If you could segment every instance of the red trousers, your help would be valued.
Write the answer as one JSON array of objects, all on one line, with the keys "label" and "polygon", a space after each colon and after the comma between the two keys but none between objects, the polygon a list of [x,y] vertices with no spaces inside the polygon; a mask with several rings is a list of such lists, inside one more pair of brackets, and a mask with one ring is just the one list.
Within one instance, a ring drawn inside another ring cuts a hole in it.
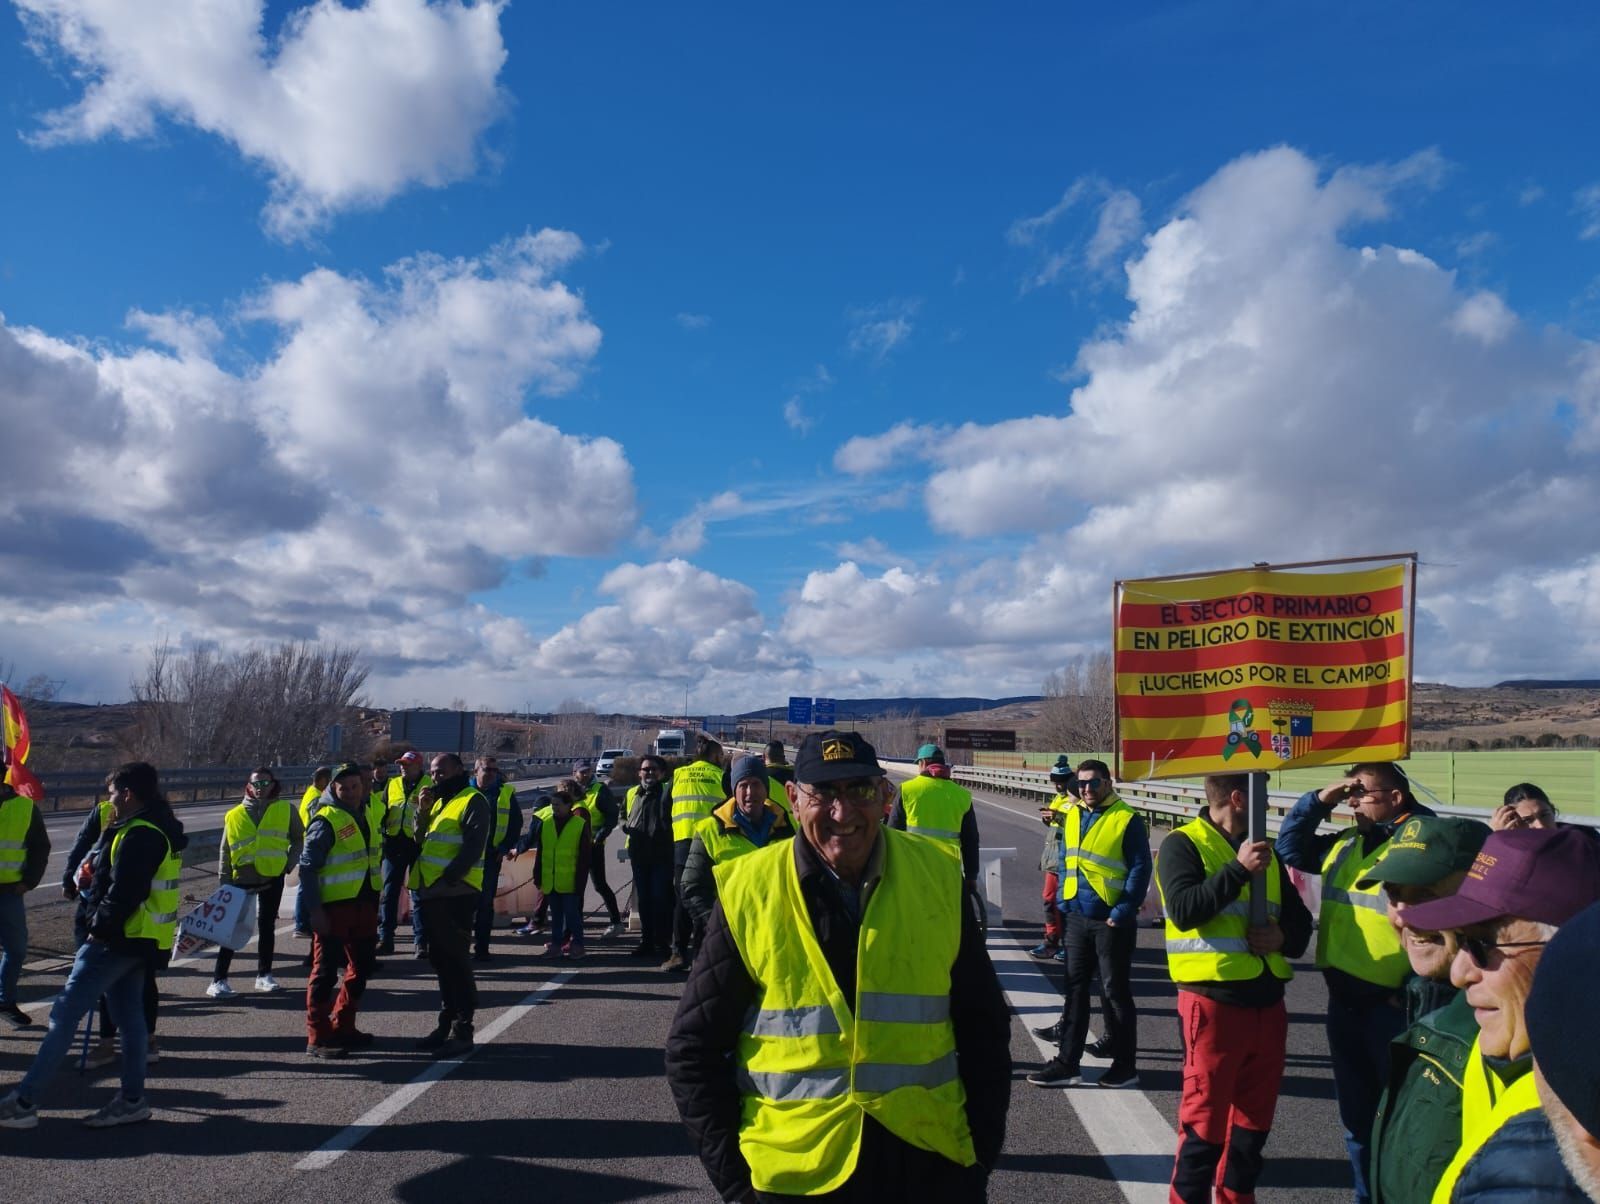
[{"label": "red trousers", "polygon": [[1220,1003],[1180,988],[1177,998],[1184,1053],[1183,1091],[1179,1109],[1179,1142],[1169,1194],[1170,1204],[1210,1204],[1213,1198],[1221,1204],[1251,1204],[1263,1162],[1262,1151],[1271,1127],[1285,1063],[1287,1016],[1283,1001],[1266,1008],[1239,1007]]},{"label": "red trousers", "polygon": [[1064,921],[1057,907],[1059,891],[1059,875],[1054,871],[1045,871],[1042,895],[1045,913],[1044,936],[1046,942],[1053,945],[1059,945],[1064,935]]},{"label": "red trousers", "polygon": [[[306,1011],[308,1042],[327,1042],[333,1035],[355,1031],[357,1012],[375,961],[377,944],[378,900],[374,897],[325,904],[328,932],[313,934],[313,968],[308,978]],[[337,983],[341,969],[344,973],[342,983]]]}]

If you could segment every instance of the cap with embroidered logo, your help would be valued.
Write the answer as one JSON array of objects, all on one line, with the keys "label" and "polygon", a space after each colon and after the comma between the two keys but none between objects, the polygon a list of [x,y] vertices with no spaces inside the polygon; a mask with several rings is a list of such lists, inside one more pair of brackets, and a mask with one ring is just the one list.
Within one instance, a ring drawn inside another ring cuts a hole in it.
[{"label": "cap with embroidered logo", "polygon": [[795,780],[802,784],[817,784],[854,778],[883,777],[887,773],[879,764],[874,747],[857,733],[831,730],[807,735],[800,744],[795,760]]},{"label": "cap with embroidered logo", "polygon": [[1428,887],[1451,874],[1469,869],[1491,831],[1487,824],[1466,817],[1418,817],[1407,820],[1391,837],[1383,854],[1356,886],[1361,891],[1379,883]]}]

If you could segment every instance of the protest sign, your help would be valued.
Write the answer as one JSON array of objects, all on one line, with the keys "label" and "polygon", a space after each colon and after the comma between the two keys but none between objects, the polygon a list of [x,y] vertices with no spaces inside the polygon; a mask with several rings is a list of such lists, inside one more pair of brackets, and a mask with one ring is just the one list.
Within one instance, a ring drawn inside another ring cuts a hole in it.
[{"label": "protest sign", "polygon": [[1329,567],[1329,562],[1117,582],[1114,601],[1119,777],[1176,777],[1228,772],[1249,772],[1370,760],[1400,760],[1410,752],[1410,615],[1414,593],[1415,557],[1404,562],[1358,571],[1304,571]]},{"label": "protest sign", "polygon": [[208,899],[180,920],[180,937],[174,950],[174,958],[190,955],[208,942],[236,950],[243,948],[255,934],[257,907],[256,896],[236,886],[223,885],[218,887]]}]

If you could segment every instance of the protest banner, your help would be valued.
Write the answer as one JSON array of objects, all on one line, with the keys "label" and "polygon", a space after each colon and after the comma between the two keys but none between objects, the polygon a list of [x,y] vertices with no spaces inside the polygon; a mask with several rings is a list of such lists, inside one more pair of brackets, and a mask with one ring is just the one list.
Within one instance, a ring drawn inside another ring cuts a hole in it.
[{"label": "protest banner", "polygon": [[256,896],[236,886],[221,885],[207,899],[182,918],[179,925],[180,933],[173,951],[174,959],[191,956],[208,944],[217,944],[237,951],[245,946],[255,934],[257,910]]},{"label": "protest banner", "polygon": [[[1367,760],[1399,760],[1410,753],[1411,617],[1414,605],[1415,555],[1400,556],[1273,566],[1117,582],[1113,599],[1119,777],[1183,777],[1226,772],[1257,772]],[[1354,571],[1338,567],[1380,560],[1401,562]]]}]

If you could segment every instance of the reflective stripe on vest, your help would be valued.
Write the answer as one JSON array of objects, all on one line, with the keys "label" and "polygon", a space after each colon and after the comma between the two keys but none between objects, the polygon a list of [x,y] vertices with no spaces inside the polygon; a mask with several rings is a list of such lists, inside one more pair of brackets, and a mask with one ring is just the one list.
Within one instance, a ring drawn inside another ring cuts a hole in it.
[{"label": "reflective stripe on vest", "polygon": [[181,859],[173,851],[166,833],[156,825],[142,819],[134,819],[119,830],[113,838],[110,851],[113,867],[117,864],[124,837],[135,828],[144,827],[156,832],[166,844],[167,852],[151,880],[149,894],[124,924],[124,935],[129,938],[155,940],[160,950],[173,947],[179,899],[179,883],[182,867]]},{"label": "reflective stripe on vest", "polygon": [[1079,874],[1087,880],[1095,894],[1108,906],[1115,906],[1125,890],[1128,870],[1122,852],[1124,834],[1136,815],[1126,802],[1113,795],[1113,801],[1103,809],[1088,830],[1086,846],[1080,843],[1082,806],[1074,806],[1065,815],[1063,822],[1064,855],[1059,898],[1067,902],[1077,897]]},{"label": "reflective stripe on vest", "polygon": [[1322,866],[1322,898],[1315,963],[1318,968],[1335,968],[1354,977],[1385,987],[1398,987],[1410,973],[1409,961],[1386,914],[1380,884],[1375,883],[1363,892],[1354,886],[1384,854],[1387,843],[1380,843],[1369,855],[1360,855],[1360,829],[1350,828],[1330,850]]},{"label": "reflective stripe on vest", "polygon": [[1445,1170],[1432,1196],[1432,1204],[1449,1204],[1461,1175],[1470,1161],[1510,1119],[1519,1114],[1541,1107],[1531,1069],[1527,1070],[1507,1086],[1483,1063],[1479,1039],[1475,1036],[1463,1076],[1461,1145]]},{"label": "reflective stripe on vest", "polygon": [[21,882],[26,856],[26,835],[32,823],[34,802],[21,794],[0,802],[0,885]]},{"label": "reflective stripe on vest", "polygon": [[724,801],[726,797],[722,789],[722,769],[707,761],[696,761],[674,770],[671,783],[671,821],[674,841],[692,839],[694,826]]},{"label": "reflective stripe on vest", "polygon": [[417,810],[415,800],[416,791],[432,784],[431,776],[424,772],[408,790],[403,775],[391,778],[387,785],[387,807],[384,825],[384,833],[391,836],[403,834],[415,839]]},{"label": "reflective stripe on vest", "polygon": [[[1249,904],[1253,883],[1247,882],[1238,897],[1197,929],[1180,929],[1171,918],[1162,891],[1163,909],[1166,913],[1165,942],[1169,972],[1175,983],[1244,981],[1258,978],[1264,965],[1282,982],[1292,978],[1292,969],[1280,953],[1260,957],[1248,951]],[[1211,877],[1236,858],[1236,851],[1226,837],[1206,819],[1200,816],[1174,831],[1187,837],[1200,855],[1204,876]],[[1275,855],[1270,855],[1265,872],[1268,918],[1275,922],[1281,914],[1281,876]],[[1157,887],[1162,890],[1158,873]]]},{"label": "reflective stripe on vest", "polygon": [[828,970],[800,887],[792,841],[773,844],[713,869],[729,929],[757,989],[757,1007],[746,1019],[735,1052],[735,1072],[744,1098],[738,1139],[757,1192],[817,1195],[842,1185],[856,1165],[866,1114],[906,1141],[967,1167],[975,1163],[949,1013],[950,974],[960,939],[962,893],[959,863],[928,842],[884,828],[883,877],[868,897],[860,925],[857,998],[848,1002]]},{"label": "reflective stripe on vest", "polygon": [[289,802],[281,799],[270,803],[264,812],[259,828],[250,818],[247,805],[242,803],[230,810],[225,818],[224,837],[229,849],[229,860],[234,871],[251,866],[262,878],[275,878],[286,874],[289,843],[289,830],[292,812]]},{"label": "reflective stripe on vest", "polygon": [[584,827],[583,818],[573,813],[559,831],[553,816],[541,822],[540,835],[540,888],[546,895],[553,891],[566,894],[576,892],[576,874]]},{"label": "reflective stripe on vest", "polygon": [[325,903],[349,900],[357,897],[365,883],[376,889],[381,889],[381,837],[373,834],[370,823],[372,812],[368,811],[369,824],[368,833],[364,836],[354,816],[337,805],[329,803],[320,806],[314,816],[328,822],[334,834],[334,843],[318,873],[321,901]]},{"label": "reflective stripe on vest", "polygon": [[[430,815],[428,827],[421,839],[421,849],[411,875],[413,890],[431,886],[462,851],[465,835],[461,825],[472,797],[483,797],[477,790],[469,785],[447,802],[435,805]],[[483,877],[483,851],[482,847],[461,881],[475,889],[481,889]]]},{"label": "reflective stripe on vest", "polygon": [[504,840],[508,830],[512,802],[516,793],[514,787],[508,782],[502,782],[495,799],[494,826],[490,842],[496,849]]},{"label": "reflective stripe on vest", "polygon": [[907,780],[899,787],[907,832],[936,840],[948,851],[959,855],[960,829],[965,818],[972,808],[972,793],[952,781],[932,777],[924,774]]}]

